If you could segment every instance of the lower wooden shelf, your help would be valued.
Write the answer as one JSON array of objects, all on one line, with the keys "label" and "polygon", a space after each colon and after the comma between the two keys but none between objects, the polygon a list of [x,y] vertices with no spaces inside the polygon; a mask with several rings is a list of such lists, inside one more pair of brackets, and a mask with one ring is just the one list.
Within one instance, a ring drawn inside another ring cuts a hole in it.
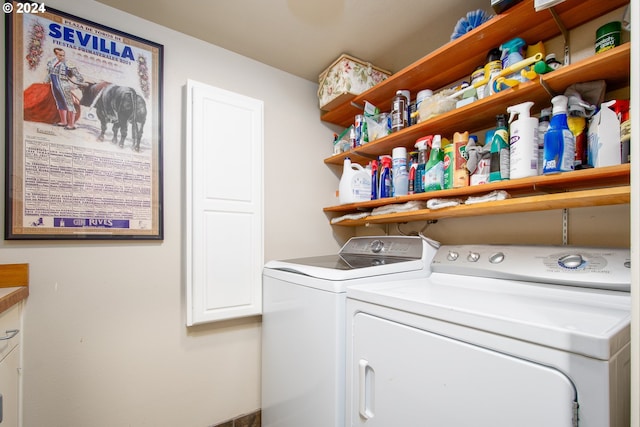
[{"label": "lower wooden shelf", "polygon": [[624,204],[630,203],[631,186],[620,186],[620,187],[573,191],[571,192],[513,198],[497,201],[492,201],[467,205],[466,204],[440,209],[424,209],[408,212],[402,212],[383,215],[372,215],[358,219],[348,219],[335,223],[335,225],[355,227],[371,224],[401,223],[405,222],[433,220],[438,219],[513,213],[596,206]]},{"label": "lower wooden shelf", "polygon": [[326,213],[342,214],[367,212],[377,207],[393,204],[400,204],[412,201],[426,201],[433,198],[448,198],[465,199],[470,196],[478,196],[498,190],[505,190],[511,197],[505,200],[457,206],[433,210],[423,209],[416,211],[379,215],[370,215],[365,218],[342,220],[333,225],[350,226],[431,220],[444,218],[478,216],[491,214],[514,213],[581,207],[626,204],[630,203],[630,163],[613,166],[587,169],[557,174],[510,180],[460,188],[404,196],[351,204],[334,206],[323,208]]}]

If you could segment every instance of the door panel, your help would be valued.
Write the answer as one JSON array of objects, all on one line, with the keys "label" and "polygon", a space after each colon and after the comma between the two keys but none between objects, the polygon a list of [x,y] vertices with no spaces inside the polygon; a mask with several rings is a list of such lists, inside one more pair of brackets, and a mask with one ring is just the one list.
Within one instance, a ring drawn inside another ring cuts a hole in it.
[{"label": "door panel", "polygon": [[396,426],[461,427],[472,426],[485,427],[569,427],[573,425],[574,403],[577,399],[574,384],[562,373],[552,368],[436,334],[403,325],[359,312],[353,322],[353,356],[351,362],[351,412],[349,416],[353,426]]}]

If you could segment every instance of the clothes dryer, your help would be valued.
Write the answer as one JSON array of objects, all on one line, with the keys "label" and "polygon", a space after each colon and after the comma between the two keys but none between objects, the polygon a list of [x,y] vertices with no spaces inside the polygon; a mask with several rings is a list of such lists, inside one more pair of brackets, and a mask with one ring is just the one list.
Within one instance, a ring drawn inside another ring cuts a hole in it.
[{"label": "clothes dryer", "polygon": [[343,427],[345,420],[345,368],[346,358],[345,321],[346,289],[351,285],[391,280],[397,282],[414,278],[426,278],[430,272],[429,267],[438,243],[421,237],[385,236],[381,237],[353,237],[341,248],[338,254],[268,262],[263,271],[262,368],[262,425],[266,427]]},{"label": "clothes dryer", "polygon": [[441,246],[432,263],[432,274],[427,278],[398,282],[389,281],[351,287],[347,291],[347,424],[351,426],[385,427],[406,425],[446,427],[454,426],[529,427],[620,427],[629,425],[630,395],[630,257],[628,250],[614,249],[536,246],[532,247],[479,245],[475,246]]}]

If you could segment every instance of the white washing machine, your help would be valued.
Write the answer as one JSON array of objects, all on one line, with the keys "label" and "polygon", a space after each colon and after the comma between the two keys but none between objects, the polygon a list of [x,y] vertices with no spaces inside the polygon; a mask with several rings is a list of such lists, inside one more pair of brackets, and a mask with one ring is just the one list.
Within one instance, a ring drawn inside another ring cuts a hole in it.
[{"label": "white washing machine", "polygon": [[356,237],[349,240],[336,255],[267,262],[263,271],[262,364],[262,425],[266,427],[343,427],[345,420],[345,373],[346,353],[345,324],[346,288],[354,284],[373,283],[392,279],[396,281],[428,277],[430,263],[436,251],[437,243],[420,237],[395,236],[391,237]]},{"label": "white washing machine", "polygon": [[614,249],[536,246],[442,246],[434,258],[431,277],[401,282],[390,281],[347,288],[347,426],[509,427],[587,427],[628,426],[630,406],[630,256],[628,250]]}]

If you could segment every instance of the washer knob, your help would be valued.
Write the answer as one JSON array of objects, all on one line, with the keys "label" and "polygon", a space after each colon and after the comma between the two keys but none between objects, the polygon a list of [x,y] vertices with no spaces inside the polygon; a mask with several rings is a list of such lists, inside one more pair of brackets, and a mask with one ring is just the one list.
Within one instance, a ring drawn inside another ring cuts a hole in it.
[{"label": "washer knob", "polygon": [[499,252],[492,254],[489,258],[489,262],[493,264],[498,264],[504,261],[505,256],[503,252]]},{"label": "washer knob", "polygon": [[481,255],[477,252],[469,252],[467,259],[470,262],[476,262],[479,260],[480,256]]},{"label": "washer knob", "polygon": [[384,243],[380,240],[373,240],[375,241],[371,242],[371,251],[374,253],[378,253],[382,251],[384,247]]},{"label": "washer knob", "polygon": [[447,255],[447,260],[451,261],[455,261],[458,259],[459,255],[457,252],[453,251],[449,251]]}]

